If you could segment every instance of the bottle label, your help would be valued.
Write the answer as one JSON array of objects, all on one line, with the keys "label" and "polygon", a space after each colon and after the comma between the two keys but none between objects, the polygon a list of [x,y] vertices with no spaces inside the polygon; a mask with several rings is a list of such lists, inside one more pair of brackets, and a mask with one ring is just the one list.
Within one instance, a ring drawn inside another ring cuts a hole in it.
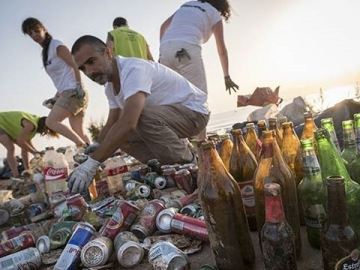
[{"label": "bottle label", "polygon": [[108,169],[107,172],[107,176],[113,176],[127,172],[128,172],[128,168],[127,165],[122,165],[124,166],[115,167],[117,168]]},{"label": "bottle label", "polygon": [[320,166],[318,162],[317,157],[312,155],[307,155],[309,156],[304,156],[303,159],[304,168],[303,169],[305,174],[308,175],[314,175],[320,172]]},{"label": "bottle label", "polygon": [[65,166],[65,168],[61,168],[45,167],[44,169],[44,173],[45,181],[50,181],[57,180],[61,179],[69,177],[68,176],[68,170]]},{"label": "bottle label", "polygon": [[352,251],[351,255],[347,256],[342,259],[338,261],[335,267],[335,270],[356,270],[360,269],[360,263],[359,250],[355,249],[356,250]]},{"label": "bottle label", "polygon": [[319,204],[314,204],[316,205],[312,205],[306,209],[304,217],[305,219],[306,226],[317,229],[321,229],[322,227],[322,225],[326,217],[326,214],[323,205]]},{"label": "bottle label", "polygon": [[242,199],[247,215],[250,216],[255,215],[255,200],[254,185],[254,181],[252,180],[248,181],[240,182],[238,184],[240,188]]}]

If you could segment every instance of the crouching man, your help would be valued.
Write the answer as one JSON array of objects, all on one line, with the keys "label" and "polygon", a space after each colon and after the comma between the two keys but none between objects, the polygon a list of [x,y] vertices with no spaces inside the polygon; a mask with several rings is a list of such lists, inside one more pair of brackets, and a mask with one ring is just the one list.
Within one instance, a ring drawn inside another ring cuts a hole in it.
[{"label": "crouching man", "polygon": [[105,43],[96,37],[87,35],[79,38],[72,47],[72,53],[79,68],[92,80],[101,85],[105,85],[105,92],[109,105],[109,112],[107,122],[99,137],[99,146],[96,151],[92,153],[88,160],[76,168],[69,179],[69,188],[72,193],[84,192],[91,182],[99,164],[108,158],[119,148],[142,162],[155,158],[164,164],[193,162],[195,158],[187,144],[183,142],[182,138],[187,138],[195,135],[205,128],[209,119],[209,112],[206,101],[206,95],[183,77],[170,69],[158,63],[135,58],[113,57]]}]

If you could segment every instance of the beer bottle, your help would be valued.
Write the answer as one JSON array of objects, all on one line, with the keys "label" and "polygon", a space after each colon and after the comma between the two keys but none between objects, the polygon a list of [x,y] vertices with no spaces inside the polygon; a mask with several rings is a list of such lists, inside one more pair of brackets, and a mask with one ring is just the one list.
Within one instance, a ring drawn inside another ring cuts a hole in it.
[{"label": "beer bottle", "polygon": [[331,140],[334,144],[339,152],[340,154],[341,152],[337,136],[336,134],[334,125],[333,120],[332,118],[323,118],[325,119],[321,119],[321,127],[327,129],[330,135]]},{"label": "beer bottle", "polygon": [[282,200],[284,204],[284,209],[286,217],[294,232],[295,236],[296,252],[299,257],[301,253],[301,247],[300,228],[298,207],[297,192],[294,175],[282,157],[280,149],[275,139],[273,139],[273,131],[269,131],[264,133],[264,143],[262,149],[262,153],[258,168],[255,174],[255,187],[256,209],[257,227],[262,228],[265,216],[264,199],[264,184],[274,182],[280,184],[282,191]]},{"label": "beer bottle", "polygon": [[301,141],[303,139],[313,139],[314,141],[314,133],[317,129],[317,127],[314,121],[312,113],[309,111],[308,111],[304,113],[305,123],[304,121],[304,126],[301,137]]},{"label": "beer bottle", "polygon": [[341,153],[342,158],[349,164],[356,159],[356,148],[355,135],[353,125],[353,121],[351,120],[344,120],[346,121],[342,121],[343,134],[343,138],[344,144],[343,150]]},{"label": "beer bottle", "polygon": [[[267,127],[266,121],[264,120],[259,120],[257,124],[258,128],[258,137],[262,143],[263,140],[262,139],[263,136],[262,135],[263,132],[268,130]],[[260,153],[261,155],[261,150]]]},{"label": "beer bottle", "polygon": [[230,138],[229,134],[226,134],[219,136],[221,142],[220,143],[219,154],[224,164],[226,169],[229,171],[230,158],[233,147],[233,143],[231,139]]},{"label": "beer bottle", "polygon": [[255,255],[249,232],[248,226],[239,188],[236,182],[230,174],[225,168],[212,142],[203,142],[200,147],[199,174],[201,185],[199,189],[200,198],[209,235],[210,245],[213,251],[218,268],[226,270],[241,269],[246,269],[244,264],[250,267],[255,263]]},{"label": "beer bottle", "polygon": [[282,144],[282,130],[279,129],[277,123],[277,118],[270,118],[268,119],[269,125],[269,130],[273,130],[275,131],[275,135],[277,143],[279,146],[280,148]]},{"label": "beer bottle", "polygon": [[322,179],[320,167],[313,145],[313,141],[310,139],[301,140],[304,177],[298,186],[299,200],[302,204],[306,227],[308,240],[311,246],[320,249],[320,234],[323,223],[326,217],[325,206],[326,189]]},{"label": "beer bottle", "polygon": [[255,157],[248,146],[245,142],[242,133],[241,129],[236,129],[231,131],[232,135],[234,139],[234,146],[231,154],[230,163],[230,168],[229,172],[238,183],[239,187],[240,187],[241,195],[245,209],[250,230],[255,231],[257,227],[256,226],[255,202],[254,187],[254,175],[258,165]]},{"label": "beer bottle", "polygon": [[326,179],[326,182],[328,197],[327,201],[328,217],[324,225],[321,235],[321,247],[323,259],[324,270],[334,270],[337,262],[342,258],[348,255],[351,251],[357,247],[359,243],[357,235],[354,230],[354,229],[349,225],[345,200],[345,195],[344,178],[340,176],[331,176]]},{"label": "beer bottle", "polygon": [[261,244],[263,253],[265,268],[267,270],[297,270],[296,258],[295,237],[292,229],[286,220],[284,213],[281,196],[281,189],[279,184],[273,183],[265,184],[265,212],[266,214],[265,223],[261,231]]},{"label": "beer bottle", "polygon": [[278,117],[279,128],[280,126],[281,128],[283,123],[288,122],[288,120],[286,116],[282,116]]},{"label": "beer bottle", "polygon": [[245,141],[247,145],[255,156],[257,161],[259,160],[261,151],[261,141],[259,140],[256,132],[254,123],[249,123],[247,124],[246,125],[246,129],[247,131],[245,137]]},{"label": "beer bottle", "polygon": [[331,141],[329,133],[326,129],[321,128],[317,130],[315,134],[319,152],[318,156],[322,174],[322,178],[325,179],[329,176],[340,175],[345,179],[345,183],[346,201],[347,209],[349,216],[349,220],[351,225],[359,236],[360,230],[360,209],[359,205],[360,197],[360,185],[351,179],[345,166],[344,162],[333,143]]},{"label": "beer bottle", "polygon": [[360,114],[354,114],[355,129],[356,145],[356,153],[357,151],[356,159],[351,162],[348,166],[348,170],[352,179],[358,183],[360,183]]}]

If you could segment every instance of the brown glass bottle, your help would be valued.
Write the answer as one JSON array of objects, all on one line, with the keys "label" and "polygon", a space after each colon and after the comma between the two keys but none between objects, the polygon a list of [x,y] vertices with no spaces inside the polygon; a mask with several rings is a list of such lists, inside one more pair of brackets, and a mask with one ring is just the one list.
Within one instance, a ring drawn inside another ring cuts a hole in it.
[{"label": "brown glass bottle", "polygon": [[277,143],[281,148],[282,142],[282,130],[279,129],[277,123],[277,118],[269,118],[268,123],[269,121],[269,130],[274,130],[275,132],[275,134]]},{"label": "brown glass bottle", "polygon": [[295,177],[285,162],[281,154],[281,151],[275,139],[274,141],[272,131],[264,132],[264,143],[262,149],[262,153],[258,168],[255,174],[255,182],[256,214],[258,228],[262,228],[265,219],[264,192],[264,183],[276,183],[280,184],[282,191],[282,197],[286,218],[293,230],[295,235],[295,240],[297,256],[300,257],[301,251],[301,247],[300,228],[298,207],[297,192],[295,181]]},{"label": "brown glass bottle", "polygon": [[199,176],[201,185],[199,189],[200,198],[209,235],[210,245],[215,256],[216,263],[218,268],[223,270],[244,269],[249,269],[254,265],[255,259],[254,249],[251,240],[244,209],[239,188],[236,182],[230,174],[225,168],[211,141],[201,144],[200,151]]},{"label": "brown glass bottle", "polygon": [[349,223],[348,218],[345,200],[345,191],[344,178],[340,176],[331,176],[327,178],[326,182],[328,194],[327,204],[328,214],[328,218],[324,224],[321,236],[321,247],[323,259],[324,270],[333,270],[337,262],[342,258],[348,255],[354,249],[358,247],[359,243],[357,235]]},{"label": "brown glass bottle", "polygon": [[295,237],[292,229],[286,220],[283,208],[281,196],[281,189],[279,184],[272,183],[270,184],[265,184],[265,212],[266,214],[265,223],[261,231],[261,244],[264,258],[265,270],[297,270],[295,243]]},{"label": "brown glass bottle", "polygon": [[317,129],[317,127],[314,121],[312,113],[309,111],[308,111],[304,113],[304,120],[305,118],[304,126],[300,140],[306,139],[312,139],[315,143],[315,135],[314,133]]},{"label": "brown glass bottle", "polygon": [[249,123],[247,124],[246,125],[246,129],[247,131],[245,137],[245,141],[248,146],[253,154],[255,155],[257,161],[259,161],[260,157],[261,149],[261,141],[259,140],[256,132],[254,123]]},{"label": "brown glass bottle", "polygon": [[[262,134],[263,132],[268,130],[267,125],[265,120],[259,120],[257,124],[258,128],[258,137],[261,142],[263,141],[262,136],[263,138]],[[260,153],[261,155],[261,152]]]},{"label": "brown glass bottle", "polygon": [[255,157],[248,146],[245,142],[242,133],[241,129],[236,129],[231,131],[232,135],[234,139],[234,146],[231,154],[230,163],[230,167],[229,172],[238,183],[240,188],[243,204],[245,207],[246,214],[250,230],[254,231],[257,229],[256,222],[255,202],[254,185],[254,175],[258,165]]},{"label": "brown glass bottle", "polygon": [[225,134],[220,136],[219,135],[220,141],[220,147],[218,152],[224,164],[226,169],[229,171],[229,167],[231,154],[233,147],[233,143],[231,139],[230,138],[229,134]]}]

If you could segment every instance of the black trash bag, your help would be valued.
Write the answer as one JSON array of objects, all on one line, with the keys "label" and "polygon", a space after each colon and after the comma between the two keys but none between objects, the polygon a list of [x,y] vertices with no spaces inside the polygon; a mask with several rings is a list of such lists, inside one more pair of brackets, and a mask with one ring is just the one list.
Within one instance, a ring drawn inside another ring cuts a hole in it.
[{"label": "black trash bag", "polygon": [[[314,121],[317,127],[321,127],[321,119],[328,118],[333,118],[335,129],[341,150],[343,147],[343,138],[342,125],[342,121],[346,120],[353,119],[353,115],[360,112],[360,103],[352,99],[346,99],[327,109],[315,117],[314,116]],[[300,139],[303,129],[304,123],[295,127],[295,130]]]},{"label": "black trash bag", "polygon": [[[0,169],[0,179],[7,179],[13,176],[9,165],[6,159],[3,160],[3,165]],[[18,164],[18,170],[20,174],[25,170],[24,166],[23,161],[20,157],[16,156],[16,160]]]}]

